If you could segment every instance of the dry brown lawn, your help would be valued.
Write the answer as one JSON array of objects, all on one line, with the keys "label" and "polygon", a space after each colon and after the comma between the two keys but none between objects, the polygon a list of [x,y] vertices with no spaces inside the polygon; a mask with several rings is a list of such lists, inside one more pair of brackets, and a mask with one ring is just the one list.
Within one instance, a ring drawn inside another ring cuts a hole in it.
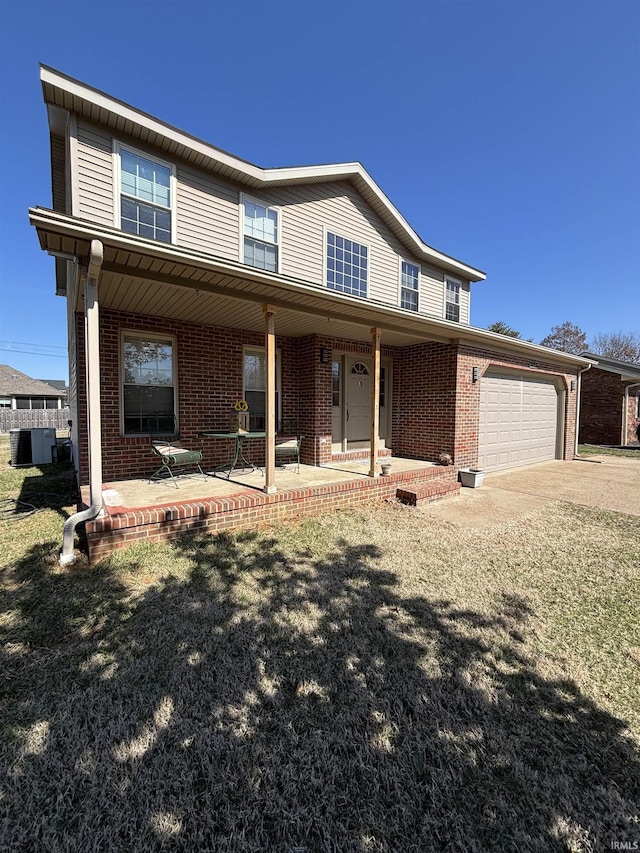
[{"label": "dry brown lawn", "polygon": [[[0,625],[2,645],[2,779],[0,791],[1,848],[13,851],[157,850],[266,851],[592,851],[639,840],[640,764],[640,659],[639,590],[640,542],[636,519],[559,504],[480,532],[437,523],[427,514],[388,503],[254,533],[185,540],[172,547],[136,547],[92,568],[59,569],[49,556],[59,545],[64,501],[1,527],[4,594]],[[9,472],[4,494],[15,490],[18,472]]]}]

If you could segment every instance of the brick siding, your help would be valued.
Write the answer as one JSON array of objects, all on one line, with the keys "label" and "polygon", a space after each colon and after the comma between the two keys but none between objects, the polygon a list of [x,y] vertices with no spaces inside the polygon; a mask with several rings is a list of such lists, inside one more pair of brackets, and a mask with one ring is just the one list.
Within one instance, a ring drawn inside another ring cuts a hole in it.
[{"label": "brick siding", "polygon": [[[625,389],[630,383],[622,382],[619,374],[593,367],[582,375],[582,383],[580,417],[580,441],[586,443],[619,445],[623,440]],[[636,416],[638,387],[629,391],[627,433],[623,443],[634,443],[638,441],[637,431],[640,421]]]},{"label": "brick siding", "polygon": [[[242,353],[244,346],[264,346],[264,334],[202,325],[103,309],[100,322],[103,476],[105,482],[148,475],[155,467],[147,437],[122,436],[120,430],[119,348],[121,330],[175,336],[180,430],[185,446],[200,447],[199,431],[214,429],[227,432],[232,405],[242,395],[243,377]],[[569,389],[576,372],[566,372],[549,362],[531,363],[527,358],[453,344],[427,342],[401,348],[382,346],[382,356],[392,361],[392,399],[391,430],[386,442],[396,456],[437,462],[441,453],[450,453],[457,468],[478,464],[480,382],[472,382],[472,367],[478,366],[481,377],[489,368],[508,367],[533,375],[552,375],[563,389]],[[297,339],[277,336],[277,345],[281,360],[281,413],[284,420],[296,420],[304,437],[301,453],[301,462],[313,465],[330,464],[332,457],[332,364],[320,362],[321,348],[370,356],[370,344],[311,334]],[[78,412],[80,432],[80,483],[88,481],[88,454],[86,430],[86,396],[84,382],[78,382]],[[564,418],[564,458],[573,458],[576,393],[567,390]],[[204,464],[208,468],[226,461],[228,450],[223,441],[203,440]],[[84,364],[84,318],[77,316],[77,341],[79,364]],[[263,451],[264,440],[257,440],[251,451],[257,458]]]}]

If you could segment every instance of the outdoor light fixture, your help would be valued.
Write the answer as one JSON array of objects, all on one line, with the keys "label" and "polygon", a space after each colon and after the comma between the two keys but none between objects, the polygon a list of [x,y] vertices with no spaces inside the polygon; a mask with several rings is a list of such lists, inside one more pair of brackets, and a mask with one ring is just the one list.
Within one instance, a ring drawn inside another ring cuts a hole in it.
[{"label": "outdoor light fixture", "polygon": [[571,379],[570,388],[571,391],[575,391],[576,389],[576,381]]},{"label": "outdoor light fixture", "polygon": [[479,378],[479,368],[478,366],[474,366],[473,368],[472,366],[472,378],[473,382],[477,382]]},{"label": "outdoor light fixture", "polygon": [[320,350],[320,363],[329,363],[331,359],[331,352],[329,348],[322,347]]}]

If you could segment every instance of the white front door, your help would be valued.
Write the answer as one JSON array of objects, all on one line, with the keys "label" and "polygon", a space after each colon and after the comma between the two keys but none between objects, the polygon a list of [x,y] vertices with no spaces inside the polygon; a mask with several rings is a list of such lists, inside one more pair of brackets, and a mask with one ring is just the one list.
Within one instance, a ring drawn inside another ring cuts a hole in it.
[{"label": "white front door", "polygon": [[346,429],[348,441],[364,441],[370,439],[371,403],[371,369],[368,361],[360,358],[347,358],[346,394],[347,422]]}]

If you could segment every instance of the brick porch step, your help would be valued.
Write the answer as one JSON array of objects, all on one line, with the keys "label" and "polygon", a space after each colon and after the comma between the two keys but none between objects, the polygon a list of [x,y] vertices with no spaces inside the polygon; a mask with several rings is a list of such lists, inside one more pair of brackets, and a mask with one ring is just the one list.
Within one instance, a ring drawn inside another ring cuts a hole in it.
[{"label": "brick porch step", "polygon": [[429,481],[423,485],[412,485],[396,489],[396,498],[403,503],[413,506],[431,502],[455,495],[460,491],[461,486],[459,482],[451,480],[440,480],[429,483]]}]

